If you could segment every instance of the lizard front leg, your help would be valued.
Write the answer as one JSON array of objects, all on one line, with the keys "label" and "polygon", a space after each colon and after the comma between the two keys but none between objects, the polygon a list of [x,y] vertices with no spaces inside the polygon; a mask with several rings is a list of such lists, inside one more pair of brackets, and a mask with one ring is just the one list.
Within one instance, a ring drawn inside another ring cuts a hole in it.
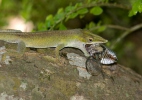
[{"label": "lizard front leg", "polygon": [[58,60],[60,57],[59,53],[61,49],[62,50],[65,46],[64,44],[59,44],[55,49],[55,55]]}]

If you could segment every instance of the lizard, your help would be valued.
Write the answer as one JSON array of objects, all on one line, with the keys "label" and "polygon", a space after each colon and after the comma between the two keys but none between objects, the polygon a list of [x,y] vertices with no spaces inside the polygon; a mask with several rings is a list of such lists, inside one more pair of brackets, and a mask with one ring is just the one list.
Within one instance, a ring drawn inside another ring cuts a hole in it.
[{"label": "lizard", "polygon": [[0,40],[2,40],[11,43],[18,43],[17,50],[17,52],[22,53],[24,52],[26,47],[38,48],[42,48],[55,47],[55,52],[57,59],[59,56],[59,51],[66,47],[70,47],[80,49],[84,54],[84,55],[88,57],[89,55],[90,54],[86,51],[85,46],[87,44],[104,43],[106,43],[108,40],[105,39],[100,36],[94,34],[90,31],[85,29],[79,29],[61,30],[46,31],[38,32],[21,32],[20,30],[6,29],[2,29],[4,30],[0,30]]}]

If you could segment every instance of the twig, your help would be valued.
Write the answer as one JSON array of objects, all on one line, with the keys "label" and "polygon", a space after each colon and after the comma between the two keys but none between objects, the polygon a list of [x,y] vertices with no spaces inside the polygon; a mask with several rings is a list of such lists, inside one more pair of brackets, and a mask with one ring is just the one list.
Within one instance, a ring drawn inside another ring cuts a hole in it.
[{"label": "twig", "polygon": [[126,31],[130,29],[128,28],[117,25],[105,25],[109,28],[112,28],[121,30],[125,30]]},{"label": "twig", "polygon": [[90,7],[100,6],[111,7],[119,8],[129,10],[132,8],[130,6],[126,6],[121,4],[111,3],[97,3],[95,4],[87,5],[83,6],[83,8]]},{"label": "twig", "polygon": [[118,43],[123,40],[126,36],[135,31],[142,28],[142,23],[137,25],[136,25],[132,27],[128,30],[127,30],[123,33],[122,34],[113,44],[111,47],[113,49],[117,43]]},{"label": "twig", "polygon": [[[125,30],[126,31],[130,29],[122,26],[116,25],[102,25],[109,28],[110,28],[122,30]],[[98,29],[103,26],[97,26],[95,27],[94,27],[88,30],[93,31]]]}]

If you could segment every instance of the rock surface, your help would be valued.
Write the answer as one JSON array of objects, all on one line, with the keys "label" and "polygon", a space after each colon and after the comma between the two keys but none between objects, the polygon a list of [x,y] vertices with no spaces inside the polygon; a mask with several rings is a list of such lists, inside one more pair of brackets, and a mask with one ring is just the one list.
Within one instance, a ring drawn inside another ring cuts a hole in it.
[{"label": "rock surface", "polygon": [[[70,61],[73,59],[66,59],[62,57],[61,59],[62,63],[56,63],[44,58],[44,55],[39,53],[26,53],[25,55],[20,58],[11,57],[12,60],[9,65],[1,64],[0,71],[0,100],[141,100],[142,98],[142,77],[131,70],[120,65],[115,65],[117,68],[116,72],[108,70],[109,66],[103,66],[104,70],[105,74],[106,72],[105,80],[102,76],[102,73],[97,76],[92,76],[86,72],[85,68],[80,69],[84,60],[80,60],[80,59],[84,59],[86,58],[77,55],[75,61]],[[84,77],[81,75],[85,73],[89,76]],[[81,64],[77,66],[76,64],[73,64],[77,62]],[[80,73],[83,72],[84,70],[84,73]]]}]

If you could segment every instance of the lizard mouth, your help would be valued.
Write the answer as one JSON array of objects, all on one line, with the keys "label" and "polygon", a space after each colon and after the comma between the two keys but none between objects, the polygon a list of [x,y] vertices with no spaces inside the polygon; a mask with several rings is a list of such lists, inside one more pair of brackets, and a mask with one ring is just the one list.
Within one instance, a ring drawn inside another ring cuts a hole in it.
[{"label": "lizard mouth", "polygon": [[90,42],[84,44],[86,45],[91,45],[96,44],[100,44],[108,42],[108,40],[104,40],[106,41],[93,42]]},{"label": "lizard mouth", "polygon": [[[84,43],[84,47],[87,48],[85,47],[90,47],[92,45],[97,45],[101,43],[101,42],[96,43],[98,42],[91,43],[93,42],[89,43]],[[102,43],[104,43],[103,41]]]},{"label": "lizard mouth", "polygon": [[105,43],[109,41],[107,40],[103,40],[105,41],[100,41],[96,42],[98,41],[87,43],[88,44],[94,44]]}]

